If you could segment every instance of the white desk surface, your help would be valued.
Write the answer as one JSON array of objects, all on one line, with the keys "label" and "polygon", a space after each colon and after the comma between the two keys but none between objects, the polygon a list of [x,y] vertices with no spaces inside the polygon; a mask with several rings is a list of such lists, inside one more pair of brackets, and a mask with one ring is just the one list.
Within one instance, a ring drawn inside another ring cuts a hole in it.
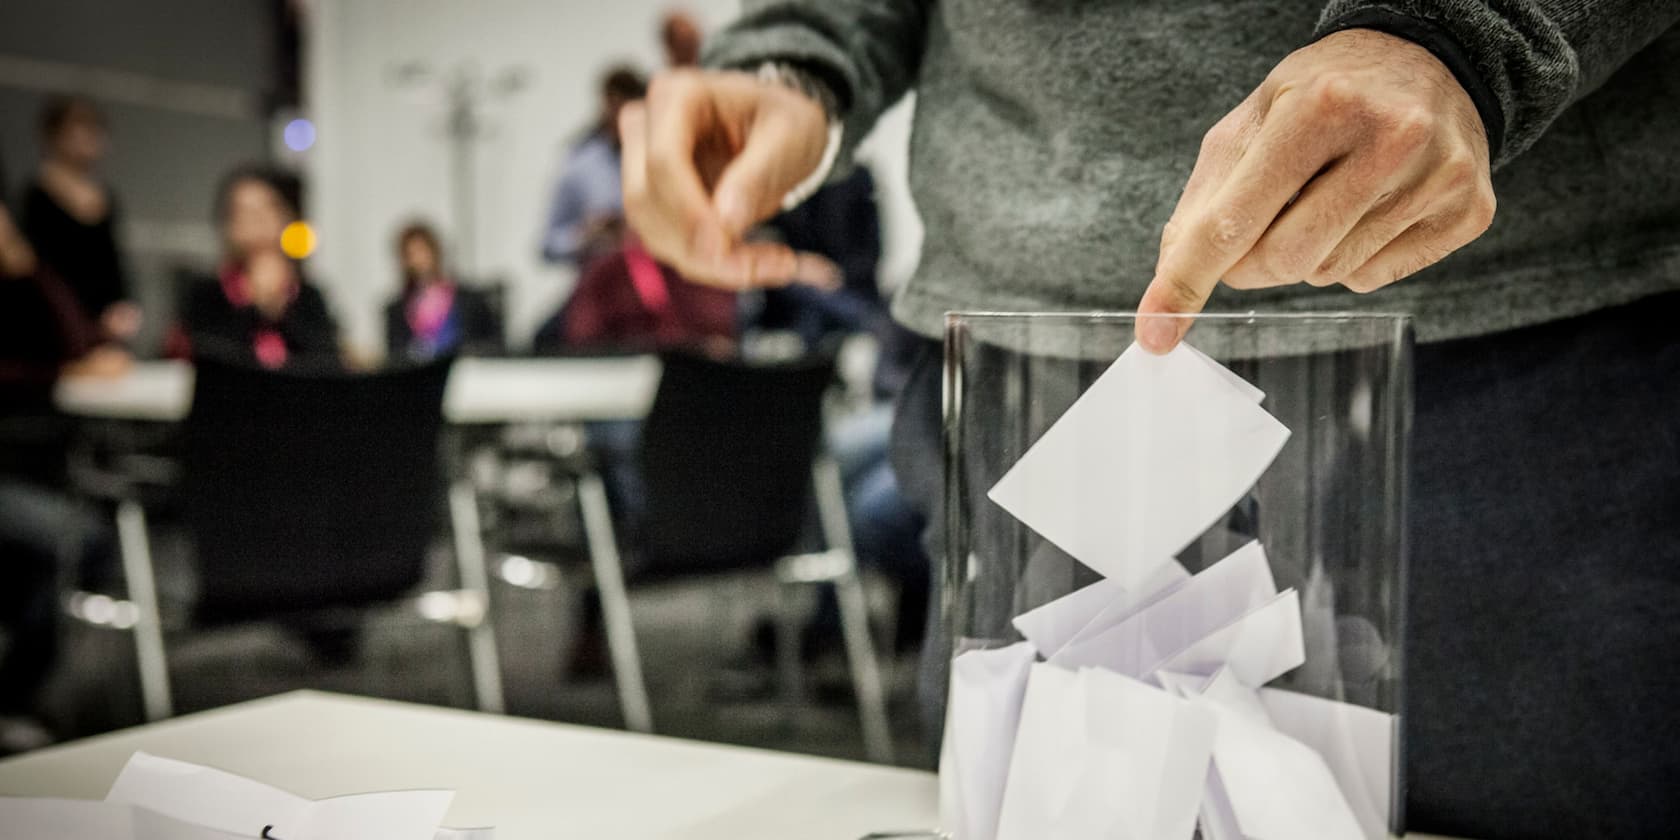
[{"label": "white desk surface", "polygon": [[[445,414],[450,422],[467,424],[533,421],[573,421],[641,418],[646,414],[658,384],[660,365],[653,356],[605,358],[531,359],[463,359],[454,364],[445,398]],[[56,389],[55,402],[66,413],[91,418],[175,422],[185,417],[191,405],[192,367],[180,361],[139,362],[129,374],[115,380],[62,380]]]},{"label": "white desk surface", "polygon": [[453,710],[310,692],[297,692],[66,744],[0,763],[0,794],[101,799],[123,764],[135,750],[222,768],[313,798],[383,789],[448,788],[458,790],[447,821],[453,826],[495,825],[497,840],[561,840],[571,838],[722,840],[854,840],[871,831],[927,828],[936,822],[937,779],[929,773]]}]

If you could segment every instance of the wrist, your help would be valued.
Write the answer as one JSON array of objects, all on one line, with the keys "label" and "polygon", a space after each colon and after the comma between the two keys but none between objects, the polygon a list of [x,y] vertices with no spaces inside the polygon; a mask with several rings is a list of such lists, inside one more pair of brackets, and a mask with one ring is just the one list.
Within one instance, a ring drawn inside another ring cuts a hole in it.
[{"label": "wrist", "polygon": [[838,158],[843,138],[839,101],[833,88],[816,75],[792,63],[770,61],[759,65],[755,75],[764,83],[780,85],[808,97],[822,109],[826,119],[827,131],[824,148],[816,168],[785,195],[781,203],[783,210],[791,209],[806,200],[827,181]]}]

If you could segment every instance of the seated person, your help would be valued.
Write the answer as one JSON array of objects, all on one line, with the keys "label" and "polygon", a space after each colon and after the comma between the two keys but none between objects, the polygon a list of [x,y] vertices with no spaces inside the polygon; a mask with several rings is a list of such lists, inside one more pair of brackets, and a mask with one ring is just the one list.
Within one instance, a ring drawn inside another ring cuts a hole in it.
[{"label": "seated person", "polygon": [[60,375],[111,376],[126,372],[130,360],[125,352],[111,345],[99,345],[100,327],[84,315],[73,292],[54,276],[38,268],[33,252],[17,233],[4,206],[0,204],[0,636],[0,756],[42,746],[52,738],[36,718],[38,694],[57,657],[58,584],[61,558],[76,565],[66,571],[86,589],[104,585],[115,561],[107,526],[81,508],[62,489],[68,426],[52,407],[52,390]]},{"label": "seated person", "polygon": [[487,299],[482,293],[460,285],[445,272],[440,237],[425,223],[412,223],[401,229],[397,239],[398,258],[402,268],[402,293],[385,308],[387,350],[390,361],[424,362],[439,356],[454,354],[475,355],[493,355],[501,351],[500,327]]},{"label": "seated person", "polygon": [[277,170],[255,166],[238,169],[224,180],[216,200],[216,218],[222,234],[225,257],[216,275],[194,280],[183,296],[179,323],[169,343],[170,355],[183,358],[207,357],[271,369],[331,371],[342,369],[337,327],[321,293],[303,277],[299,264],[283,253],[281,242],[285,227],[299,218],[300,187],[296,178]]}]

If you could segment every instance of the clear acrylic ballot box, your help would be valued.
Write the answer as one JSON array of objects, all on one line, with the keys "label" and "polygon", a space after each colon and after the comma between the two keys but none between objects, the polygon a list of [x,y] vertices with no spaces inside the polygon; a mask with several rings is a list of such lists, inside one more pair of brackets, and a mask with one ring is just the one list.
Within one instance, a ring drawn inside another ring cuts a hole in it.
[{"label": "clear acrylic ballot box", "polygon": [[1397,835],[1403,798],[1401,734],[1406,549],[1404,516],[1411,399],[1411,327],[1403,314],[1198,315],[1178,350],[1158,357],[1133,344],[1137,315],[954,313],[947,316],[944,393],[946,481],[941,605],[950,666],[941,773],[941,831],[956,840],[1032,837],[1385,838]]}]

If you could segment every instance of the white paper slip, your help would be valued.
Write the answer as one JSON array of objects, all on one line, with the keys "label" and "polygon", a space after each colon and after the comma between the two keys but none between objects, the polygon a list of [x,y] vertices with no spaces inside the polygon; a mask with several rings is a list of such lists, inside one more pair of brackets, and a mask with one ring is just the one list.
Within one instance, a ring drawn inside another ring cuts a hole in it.
[{"label": "white paper slip", "polygon": [[1120,357],[991,489],[990,499],[1083,564],[1131,589],[1137,586],[1210,526],[1252,488],[1286,442],[1290,432],[1208,362],[1182,346],[1161,357],[1133,346]]},{"label": "white paper slip", "polygon": [[1380,840],[1387,837],[1391,814],[1391,784],[1397,721],[1393,715],[1373,709],[1279,689],[1268,688],[1260,690],[1258,697],[1277,729],[1315,750],[1326,762],[1359,821],[1367,840]]},{"label": "white paper slip", "polygon": [[1044,840],[1051,836],[1048,829],[1061,813],[1082,772],[1080,758],[1085,743],[1083,674],[1040,663],[1031,668],[998,824],[998,840]]},{"label": "white paper slip", "polygon": [[167,840],[254,840],[257,834],[239,835],[190,824],[130,805],[85,800],[0,797],[0,840]]},{"label": "white paper slip", "polygon": [[[1048,659],[1052,657],[1076,637],[1122,620],[1160,599],[1190,579],[1189,573],[1176,561],[1168,560],[1147,580],[1129,590],[1112,579],[1103,579],[1016,617],[1012,625]],[[1101,616],[1101,626],[1092,625]]]},{"label": "white paper slip", "polygon": [[1003,798],[1030,670],[1038,654],[1030,643],[1022,642],[1002,649],[968,651],[953,659],[946,742],[941,758],[941,827],[953,836],[971,840],[992,840],[996,837],[999,809]]},{"label": "white paper slip", "polygon": [[1203,361],[1213,369],[1230,384],[1233,389],[1240,393],[1247,399],[1257,404],[1263,402],[1265,395],[1264,391],[1235,373],[1197,348],[1186,343],[1182,345],[1191,353]]},{"label": "white paper slip", "polygon": [[1298,593],[1291,589],[1277,595],[1274,600],[1226,626],[1153,664],[1144,666],[1145,674],[1160,669],[1189,673],[1213,673],[1224,670],[1245,686],[1257,688],[1305,663],[1305,655]]},{"label": "white paper slip", "polygon": [[[1277,589],[1264,551],[1257,542],[1250,542],[1131,616],[1090,635],[1080,633],[1050,660],[1065,667],[1100,667],[1141,679],[1162,665],[1167,659],[1277,597]],[[1094,629],[1106,618],[1100,615],[1091,625]]]},{"label": "white paper slip", "polygon": [[1188,840],[1192,834],[1214,740],[1215,718],[1209,713],[1153,687],[1114,674],[1088,669],[1073,674],[1046,663],[1033,666],[999,826],[998,838],[1042,840],[1046,838],[1112,838],[1116,840]]},{"label": "white paper slip", "polygon": [[363,840],[433,840],[453,797],[453,791],[421,790],[370,793],[310,800],[228,772],[137,752],[123,769],[107,795],[106,802],[138,806],[178,820],[242,836],[258,836],[266,829],[284,840],[331,840],[353,836]]},{"label": "white paper slip", "polygon": [[1258,690],[1245,685],[1229,668],[1221,668],[1203,684],[1198,696],[1228,712],[1239,715],[1258,725],[1272,727],[1272,722],[1260,698]]},{"label": "white paper slip", "polygon": [[1268,726],[1253,721],[1209,701],[1199,700],[1193,702],[1219,717],[1213,752],[1214,779],[1210,780],[1202,821],[1210,840],[1292,840],[1297,837],[1318,840],[1362,840],[1364,833],[1324,760],[1310,747]]}]

